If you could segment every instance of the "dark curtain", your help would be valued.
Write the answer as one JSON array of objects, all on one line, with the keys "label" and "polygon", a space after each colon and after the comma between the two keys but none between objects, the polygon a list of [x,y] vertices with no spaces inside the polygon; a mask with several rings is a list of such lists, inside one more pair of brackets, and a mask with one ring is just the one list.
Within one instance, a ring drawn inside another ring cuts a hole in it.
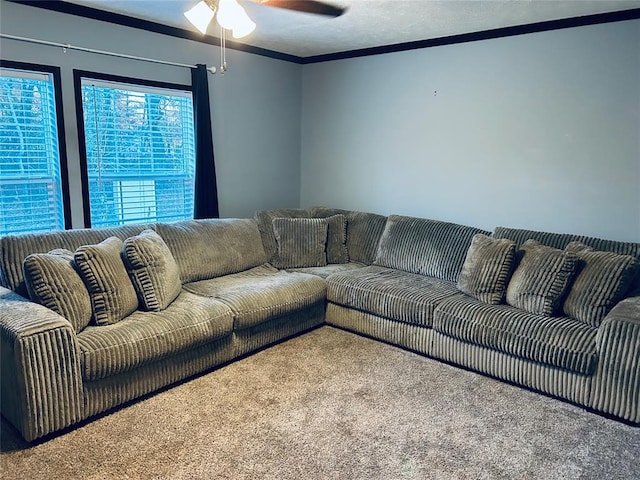
[{"label": "dark curtain", "polygon": [[219,218],[219,212],[213,144],[208,82],[208,73],[205,64],[197,64],[196,68],[191,69],[193,92],[196,162],[194,219],[208,218]]}]

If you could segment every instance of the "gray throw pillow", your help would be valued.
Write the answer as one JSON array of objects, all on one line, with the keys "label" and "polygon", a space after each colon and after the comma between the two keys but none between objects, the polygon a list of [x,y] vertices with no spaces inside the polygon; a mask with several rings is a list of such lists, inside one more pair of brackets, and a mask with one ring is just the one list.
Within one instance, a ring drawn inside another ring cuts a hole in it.
[{"label": "gray throw pillow", "polygon": [[513,241],[505,239],[495,239],[483,234],[476,234],[473,238],[466,257],[457,285],[460,291],[481,301],[488,304],[500,304],[504,299],[509,278],[511,274],[515,258],[516,245]]},{"label": "gray throw pillow", "polygon": [[73,326],[77,334],[90,323],[92,313],[90,300],[88,292],[74,265],[73,252],[62,249],[57,249],[46,253],[37,253],[28,255],[23,262],[23,270],[25,282],[31,300],[40,304],[52,310],[68,320]]},{"label": "gray throw pillow", "polygon": [[521,259],[509,282],[506,297],[507,303],[528,312],[536,314],[552,315],[559,309],[566,291],[572,280],[576,269],[576,257],[574,253],[565,251],[542,245],[533,240],[527,240],[522,246],[518,254]]},{"label": "gray throw pillow", "polygon": [[638,264],[637,260],[631,256],[602,251],[596,251],[592,248],[574,240],[564,249],[575,254],[578,260],[578,272],[563,306],[564,313],[571,317],[582,321],[597,328],[605,316],[624,296],[630,288],[637,272]]},{"label": "gray throw pillow", "polygon": [[148,229],[136,236],[125,239],[123,247],[124,262],[143,309],[150,311],[160,311],[166,309],[180,293],[182,286],[179,269],[174,258],[165,242],[155,231]]},{"label": "gray throw pillow", "polygon": [[138,307],[138,298],[126,270],[121,256],[124,242],[116,237],[110,237],[98,244],[78,247],[74,255],[74,259],[81,277],[89,293],[92,307],[93,319],[97,325],[107,325],[116,323],[135,311]]},{"label": "gray throw pillow", "polygon": [[337,214],[326,218],[328,229],[327,231],[326,260],[328,264],[340,264],[349,262],[349,258],[347,246],[347,224],[346,217],[341,214]]},{"label": "gray throw pillow", "polygon": [[283,269],[288,268],[313,267],[326,266],[327,262],[325,251],[326,247],[328,226],[326,219],[310,218],[273,218],[272,223],[277,246],[276,258],[272,261],[275,267]]}]

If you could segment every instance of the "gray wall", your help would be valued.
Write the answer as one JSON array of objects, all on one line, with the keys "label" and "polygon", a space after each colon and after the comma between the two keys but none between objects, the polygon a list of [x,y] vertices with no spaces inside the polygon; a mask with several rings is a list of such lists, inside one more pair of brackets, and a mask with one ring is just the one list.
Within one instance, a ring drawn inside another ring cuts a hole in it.
[{"label": "gray wall", "polygon": [[[227,51],[229,70],[224,76],[209,75],[215,153],[221,216],[249,217],[258,209],[298,205],[300,196],[300,140],[301,66],[295,64],[235,51]],[[219,64],[219,49],[214,46],[35,8],[3,1],[0,5],[0,31],[4,33],[188,64],[203,63],[214,65]],[[73,84],[73,68],[131,77],[186,84],[191,82],[189,69],[173,67],[74,51],[63,52],[60,48],[46,47],[0,38],[0,55],[4,59],[62,67],[63,98],[72,201],[72,218],[74,227],[82,226],[81,186]]]},{"label": "gray wall", "polygon": [[301,190],[301,206],[324,205],[384,213],[399,213],[452,221],[491,229],[498,225],[593,235],[640,242],[640,21],[636,20],[309,65],[303,67]]},{"label": "gray wall", "polygon": [[[500,225],[589,234],[623,240],[640,240],[640,20],[630,21],[302,66],[236,51],[228,51],[230,70],[225,76],[210,76],[213,127],[221,216],[245,216],[258,209],[318,205],[429,217],[490,228]],[[0,32],[186,63],[218,64],[217,47],[1,1]],[[73,201],[73,225],[82,226],[79,165],[72,72],[73,68],[186,84],[190,82],[189,70],[28,44],[0,39],[0,55],[5,59],[62,66],[64,109]]]}]

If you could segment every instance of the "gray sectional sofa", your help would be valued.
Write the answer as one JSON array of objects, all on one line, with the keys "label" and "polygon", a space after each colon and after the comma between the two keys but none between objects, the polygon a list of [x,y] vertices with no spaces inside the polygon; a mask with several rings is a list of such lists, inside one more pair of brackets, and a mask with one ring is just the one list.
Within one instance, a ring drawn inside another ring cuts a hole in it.
[{"label": "gray sectional sofa", "polygon": [[640,421],[640,244],[498,227],[494,232],[434,220],[315,207],[257,212],[253,219],[202,220],[0,237],[0,407],[2,415],[30,441],[60,430],[133,399],[325,323],[368,336],[539,391],[633,423]]}]

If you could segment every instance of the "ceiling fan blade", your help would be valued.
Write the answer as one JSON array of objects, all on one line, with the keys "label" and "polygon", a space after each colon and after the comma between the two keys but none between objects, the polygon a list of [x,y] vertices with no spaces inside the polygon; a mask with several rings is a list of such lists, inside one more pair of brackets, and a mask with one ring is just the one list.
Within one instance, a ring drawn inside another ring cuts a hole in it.
[{"label": "ceiling fan blade", "polygon": [[264,5],[302,12],[307,13],[336,17],[342,15],[346,9],[315,0],[259,0],[260,3]]}]

